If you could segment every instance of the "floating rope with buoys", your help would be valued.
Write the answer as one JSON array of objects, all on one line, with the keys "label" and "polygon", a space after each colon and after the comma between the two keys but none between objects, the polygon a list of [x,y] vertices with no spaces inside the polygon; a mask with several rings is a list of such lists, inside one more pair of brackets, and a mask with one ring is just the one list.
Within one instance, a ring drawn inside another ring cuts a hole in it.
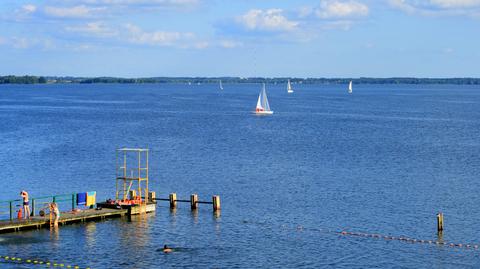
[{"label": "floating rope with buoys", "polygon": [[304,230],[319,231],[327,233],[331,233],[343,236],[348,236],[370,238],[375,239],[401,241],[399,242],[411,243],[415,243],[431,245],[445,246],[459,248],[463,248],[477,250],[480,248],[480,245],[476,244],[468,244],[448,242],[441,240],[429,240],[419,239],[402,236],[396,236],[384,235],[375,233],[371,233],[353,232],[344,230],[338,231],[340,230],[322,229],[312,229],[306,228],[302,226],[297,226],[297,230]]},{"label": "floating rope with buoys", "polygon": [[[480,250],[480,244],[464,243],[457,243],[449,242],[441,240],[428,240],[412,238],[404,236],[397,236],[385,235],[374,233],[369,233],[355,232],[344,230],[338,230],[326,228],[310,228],[300,225],[295,226],[291,226],[283,224],[278,227],[281,229],[294,229],[300,232],[307,231],[344,236],[369,238],[374,239],[390,241],[397,241],[407,243],[415,243],[420,244],[450,247],[455,248],[459,248],[475,250]],[[248,224],[253,224],[272,228],[268,222],[250,221],[244,220],[243,223]]]},{"label": "floating rope with buoys", "polygon": [[47,261],[39,259],[28,259],[12,256],[0,256],[0,262],[4,262],[20,264],[25,264],[40,265],[50,267],[68,268],[79,269],[90,269],[90,267],[81,267],[77,265],[70,265],[70,264],[51,261]]},{"label": "floating rope with buoys", "polygon": [[400,236],[398,237],[386,235],[355,232],[345,231],[335,232],[344,236],[351,236],[360,237],[373,238],[387,240],[395,240],[410,243],[415,243],[435,245],[440,245],[444,246],[460,248],[475,249],[479,249],[479,244],[468,244],[456,243],[434,240],[428,240],[418,239]]}]

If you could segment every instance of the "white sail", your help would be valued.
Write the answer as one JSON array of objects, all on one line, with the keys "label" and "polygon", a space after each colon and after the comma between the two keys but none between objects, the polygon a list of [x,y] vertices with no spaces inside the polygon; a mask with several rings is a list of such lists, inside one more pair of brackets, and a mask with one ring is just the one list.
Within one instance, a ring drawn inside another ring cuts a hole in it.
[{"label": "white sail", "polygon": [[262,104],[266,112],[267,111],[271,111],[270,108],[268,100],[266,93],[265,84],[263,84],[262,93],[263,101],[262,99]]},{"label": "white sail", "polygon": [[219,84],[220,90],[221,90],[225,89],[223,87],[222,82],[220,79]]},{"label": "white sail", "polygon": [[261,91],[260,91],[257,102],[256,111],[254,111],[258,114],[273,114],[273,111],[271,111],[266,93],[265,85],[264,83]]},{"label": "white sail", "polygon": [[352,93],[352,89],[353,91],[352,86],[352,81],[350,81],[348,89],[348,93]]},{"label": "white sail", "polygon": [[287,92],[289,93],[293,93],[293,90],[291,86],[290,80],[288,80],[287,88]]},{"label": "white sail", "polygon": [[263,111],[264,109],[264,107],[262,105],[262,92],[259,93],[257,104],[256,107],[257,112],[258,111]]}]

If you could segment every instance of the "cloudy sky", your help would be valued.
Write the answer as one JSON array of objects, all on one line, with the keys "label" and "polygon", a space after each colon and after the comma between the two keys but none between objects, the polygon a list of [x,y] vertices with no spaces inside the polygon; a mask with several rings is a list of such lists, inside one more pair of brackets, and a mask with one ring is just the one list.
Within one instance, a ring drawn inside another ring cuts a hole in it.
[{"label": "cloudy sky", "polygon": [[378,77],[401,76],[430,77],[480,77],[480,0],[256,0],[28,0],[0,0],[0,75],[12,74],[143,77],[154,76],[227,76],[356,77],[365,76]]}]

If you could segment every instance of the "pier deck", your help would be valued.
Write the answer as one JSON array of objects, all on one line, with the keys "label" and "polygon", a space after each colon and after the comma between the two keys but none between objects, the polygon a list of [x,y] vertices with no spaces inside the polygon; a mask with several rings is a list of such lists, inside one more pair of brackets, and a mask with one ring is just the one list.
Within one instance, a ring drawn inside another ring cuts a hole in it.
[{"label": "pier deck", "polygon": [[[120,217],[127,214],[128,210],[124,209],[118,209],[102,208],[101,210],[89,209],[84,210],[77,212],[61,212],[59,222],[59,226],[72,223],[79,222],[116,217]],[[38,229],[44,227],[50,227],[50,219],[48,213],[45,217],[38,216],[32,217],[28,220],[19,219],[9,220],[0,220],[0,233],[5,233],[17,231],[21,230]]]}]

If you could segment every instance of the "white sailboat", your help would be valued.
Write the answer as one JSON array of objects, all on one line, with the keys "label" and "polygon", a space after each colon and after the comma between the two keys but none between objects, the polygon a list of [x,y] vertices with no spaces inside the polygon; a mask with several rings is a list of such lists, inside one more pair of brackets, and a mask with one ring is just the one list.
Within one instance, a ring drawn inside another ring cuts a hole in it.
[{"label": "white sailboat", "polygon": [[294,92],[291,86],[290,80],[288,78],[287,91],[289,93],[293,93]]},{"label": "white sailboat", "polygon": [[351,94],[352,92],[352,81],[350,81],[349,84],[348,89],[348,93]]},{"label": "white sailboat", "polygon": [[258,115],[268,115],[273,114],[273,111],[271,111],[266,93],[265,85],[263,82],[263,86],[262,89],[259,94],[255,112]]},{"label": "white sailboat", "polygon": [[219,82],[219,86],[220,90],[223,90],[224,89],[222,83],[221,79]]}]

